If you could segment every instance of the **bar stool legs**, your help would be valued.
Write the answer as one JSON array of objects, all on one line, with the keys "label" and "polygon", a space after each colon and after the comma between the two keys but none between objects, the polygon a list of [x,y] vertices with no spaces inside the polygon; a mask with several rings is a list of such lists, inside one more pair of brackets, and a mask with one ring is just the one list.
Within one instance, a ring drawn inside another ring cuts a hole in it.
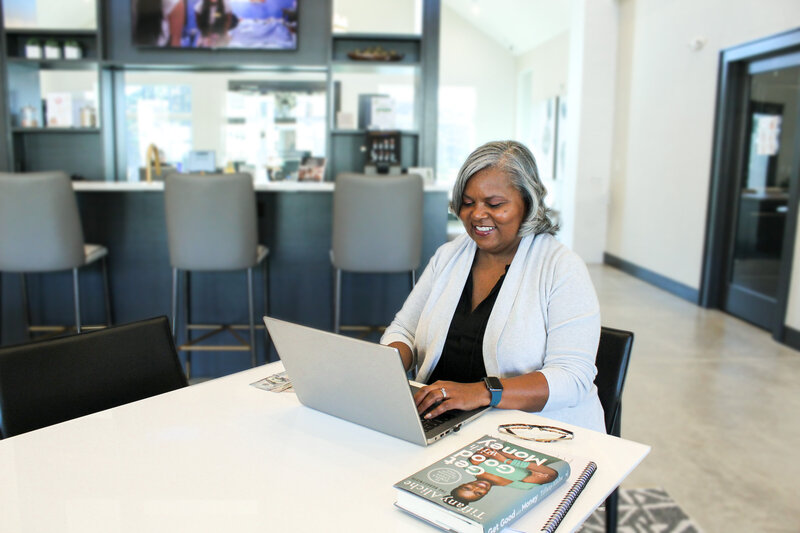
[{"label": "bar stool legs", "polygon": [[334,332],[339,335],[341,326],[340,321],[341,299],[341,291],[342,273],[341,269],[335,268],[334,271],[334,308],[333,312],[334,320]]},{"label": "bar stool legs", "polygon": [[101,258],[102,273],[105,296],[106,322],[110,327],[113,323],[113,314],[110,294],[110,287],[106,257]]},{"label": "bar stool legs", "polygon": [[177,301],[177,283],[178,271],[176,268],[172,268],[172,283],[171,306],[171,326],[173,338],[175,338],[176,332]]},{"label": "bar stool legs", "polygon": [[23,313],[25,329],[25,333],[28,340],[32,339],[31,325],[32,325],[28,296],[27,285],[27,279],[26,274],[22,273],[20,275],[20,283],[22,294],[22,301],[24,313]]},{"label": "bar stool legs", "polygon": [[72,269],[73,279],[73,289],[74,307],[76,330],[77,333],[81,333],[81,326],[80,303],[79,278],[77,267]]},{"label": "bar stool legs", "polygon": [[257,361],[256,362],[255,340],[255,327],[253,313],[254,313],[253,296],[253,277],[252,275],[253,271],[252,267],[247,269],[248,306],[249,330],[249,343],[251,355],[251,366],[255,368]]},{"label": "bar stool legs", "polygon": [[[333,290],[334,294],[333,301],[334,333],[339,334],[343,328],[341,324],[341,304],[342,282],[342,269],[334,268]],[[381,329],[381,327],[367,326],[350,326],[349,329],[366,330],[367,332],[364,336],[368,335],[370,331],[377,329]],[[415,287],[416,281],[416,270],[409,270],[411,291]]]},{"label": "bar stool legs", "polygon": [[[69,326],[33,326],[27,284],[27,274],[20,272],[20,283],[24,316],[25,335],[28,340],[33,340],[33,332],[48,332],[53,335],[69,330]],[[81,333],[85,328],[82,322],[81,312],[79,267],[71,268],[72,278],[73,308],[75,329],[76,333]],[[106,326],[111,326],[113,322],[110,288],[106,257],[101,257],[101,262]]]},{"label": "bar stool legs", "polygon": [[[243,338],[235,332],[240,326],[232,325],[214,325],[192,324],[190,314],[190,302],[191,294],[190,271],[172,268],[172,300],[171,305],[172,333],[178,345],[177,350],[186,352],[185,367],[187,378],[191,378],[192,352],[197,350],[208,351],[239,351],[246,350],[250,352],[251,364],[254,368],[257,364],[256,341],[255,331],[257,327],[255,322],[254,309],[254,295],[253,268],[249,267],[246,272],[248,301],[248,317],[249,342],[245,342]],[[199,343],[223,331],[227,331],[240,343],[236,345],[200,345]],[[263,266],[264,280],[264,312],[268,315],[268,287],[269,273],[266,259]],[[179,297],[181,302],[183,321],[181,329],[183,333],[182,343],[176,334],[178,318],[178,301]],[[196,339],[192,338],[191,333],[194,329],[211,331]],[[265,347],[269,358],[269,337],[267,332]],[[182,290],[177,288],[182,284]]]},{"label": "bar stool legs", "polygon": [[[269,262],[264,259],[263,266],[263,304],[264,316],[269,316],[269,275]],[[269,334],[265,326],[264,330],[265,334],[265,362],[270,362],[271,346]]]}]

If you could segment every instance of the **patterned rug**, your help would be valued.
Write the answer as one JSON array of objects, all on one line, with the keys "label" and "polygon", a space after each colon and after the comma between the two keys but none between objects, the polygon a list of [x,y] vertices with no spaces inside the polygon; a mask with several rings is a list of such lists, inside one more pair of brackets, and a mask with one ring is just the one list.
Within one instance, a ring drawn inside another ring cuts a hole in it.
[{"label": "patterned rug", "polygon": [[[618,521],[618,533],[703,533],[699,527],[662,488],[654,489],[624,489],[620,490]],[[578,531],[582,533],[605,533],[604,509],[602,507],[593,513]]]}]

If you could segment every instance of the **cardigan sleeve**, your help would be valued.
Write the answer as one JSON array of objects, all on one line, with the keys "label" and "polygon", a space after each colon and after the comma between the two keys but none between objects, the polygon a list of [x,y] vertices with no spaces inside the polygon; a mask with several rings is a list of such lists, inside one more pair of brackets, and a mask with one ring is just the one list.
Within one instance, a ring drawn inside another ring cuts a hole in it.
[{"label": "cardigan sleeve", "polygon": [[592,391],[596,370],[595,361],[600,332],[600,317],[598,300],[586,266],[574,252],[566,252],[554,264],[552,279],[547,296],[547,330],[545,355],[541,372],[546,378],[549,386],[549,397],[543,410],[554,410],[576,406]]}]

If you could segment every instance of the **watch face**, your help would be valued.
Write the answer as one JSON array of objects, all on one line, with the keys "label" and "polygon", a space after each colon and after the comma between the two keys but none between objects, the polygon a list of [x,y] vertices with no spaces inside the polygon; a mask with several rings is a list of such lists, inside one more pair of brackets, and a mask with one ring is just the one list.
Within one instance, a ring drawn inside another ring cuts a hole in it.
[{"label": "watch face", "polygon": [[484,378],[486,385],[489,390],[503,390],[503,387],[501,383],[499,378],[493,376],[489,376]]}]

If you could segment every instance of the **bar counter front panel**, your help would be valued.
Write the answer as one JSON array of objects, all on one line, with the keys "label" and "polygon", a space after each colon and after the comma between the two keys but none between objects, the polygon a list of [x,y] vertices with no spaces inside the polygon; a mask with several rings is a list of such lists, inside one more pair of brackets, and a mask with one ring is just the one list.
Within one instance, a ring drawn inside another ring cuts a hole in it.
[{"label": "bar counter front panel", "polygon": [[[76,188],[86,242],[105,245],[109,249],[108,262],[113,313],[115,324],[171,313],[171,268],[168,254],[162,184],[129,184],[104,182],[99,184],[77,184]],[[269,247],[270,313],[276,317],[327,330],[332,329],[333,276],[330,261],[333,184],[257,187],[259,242]],[[343,278],[342,324],[387,325],[405,300],[410,288],[409,276],[404,274],[345,274]],[[245,271],[234,272],[192,273],[191,278],[191,317],[193,323],[226,323],[247,324],[247,288]],[[27,275],[32,322],[36,324],[74,324],[71,271]],[[437,248],[446,241],[447,191],[440,187],[426,187],[424,199],[424,231],[422,260],[418,276]],[[25,342],[20,275],[5,272],[2,276],[2,345]],[[101,270],[99,264],[82,268],[80,273],[82,321],[86,325],[104,323]],[[193,352],[193,376],[220,376],[250,367],[249,352]],[[259,318],[263,309],[263,287],[260,268],[254,270],[255,312]],[[259,363],[277,360],[276,353],[265,354],[265,333],[260,329],[256,333]],[[219,337],[218,343],[231,345],[232,341],[226,334]],[[246,329],[239,333],[247,339]]]}]

